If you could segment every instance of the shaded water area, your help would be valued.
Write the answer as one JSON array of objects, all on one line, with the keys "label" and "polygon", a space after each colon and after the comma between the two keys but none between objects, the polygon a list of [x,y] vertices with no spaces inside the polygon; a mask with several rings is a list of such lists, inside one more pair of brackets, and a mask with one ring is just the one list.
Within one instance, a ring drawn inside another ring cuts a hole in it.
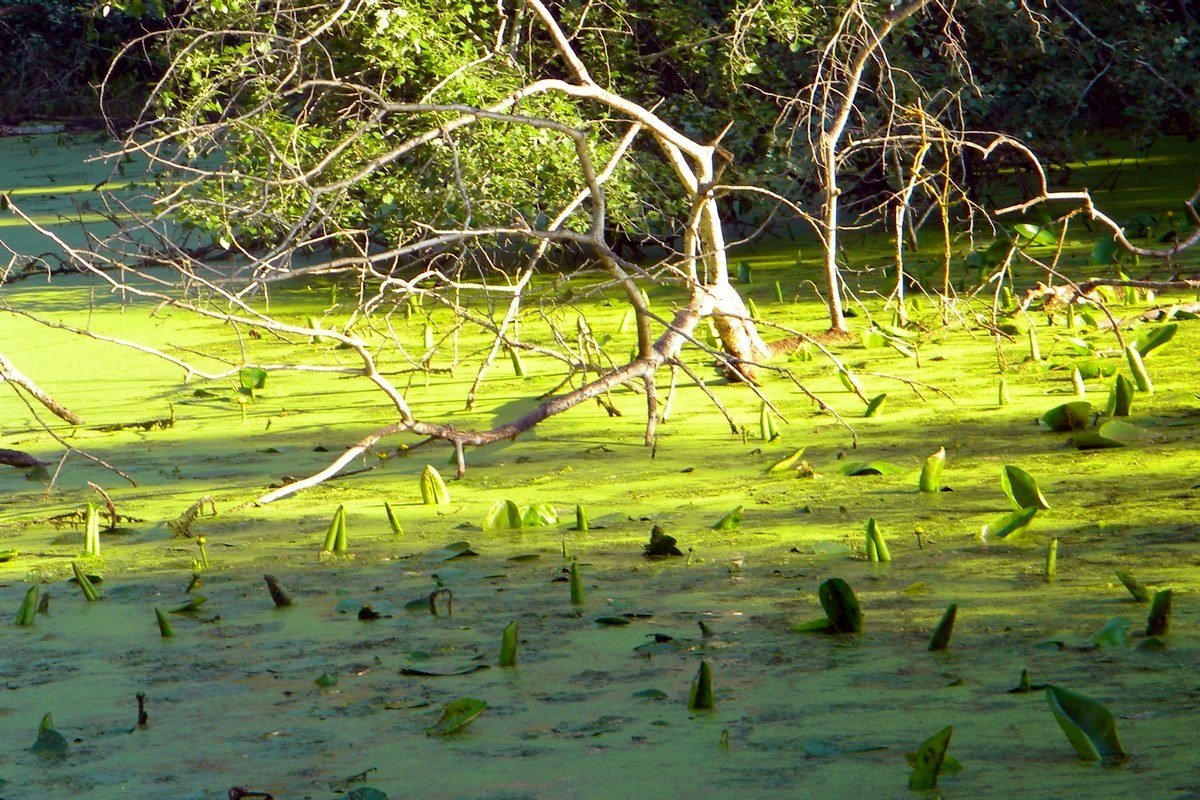
[{"label": "shaded water area", "polygon": [[[939,780],[942,797],[1200,797],[1192,740],[1200,715],[1200,566],[1197,366],[1200,321],[1180,320],[1175,338],[1146,360],[1156,391],[1137,394],[1130,420],[1146,434],[1123,448],[1081,451],[1035,422],[1050,407],[1077,399],[1068,365],[1089,360],[1129,372],[1111,334],[1032,314],[1045,360],[1031,362],[1024,332],[1005,342],[950,324],[924,304],[919,366],[897,350],[852,340],[833,347],[872,395],[889,394],[875,417],[821,359],[787,364],[853,425],[860,444],[784,379],[770,376],[763,389],[782,411],[779,440],[759,440],[760,401],[744,386],[724,384],[696,350],[686,354],[749,433],[736,436],[700,391],[683,380],[654,452],[641,445],[645,399],[622,389],[611,396],[619,417],[585,404],[509,444],[472,451],[446,506],[421,505],[419,476],[428,463],[452,476],[444,444],[403,452],[394,439],[350,469],[369,469],[262,508],[250,504],[267,486],[320,469],[362,434],[393,419],[385,398],[361,378],[275,372],[250,404],[238,405],[230,381],[186,382],[174,365],[0,312],[0,350],[87,422],[55,429],[75,446],[119,466],[138,481],[136,488],[79,457],[68,457],[53,489],[10,468],[0,472],[0,548],[19,552],[0,566],[0,609],[14,617],[31,582],[51,599],[31,627],[0,624],[2,798],[222,798],[235,785],[285,798],[336,798],[357,787],[374,786],[393,798],[880,797],[909,797],[905,756],[941,727],[955,726],[949,751],[964,768]],[[147,342],[211,367],[241,357],[234,331],[162,308],[152,316],[80,278],[25,281],[2,288],[9,305],[110,335]],[[472,369],[412,380],[405,397],[420,413],[474,426],[505,418],[561,379],[553,363],[528,358],[526,379],[497,368],[472,412],[461,410]],[[1011,693],[1026,668],[1033,682],[1077,689],[1110,708],[1129,760],[1115,767],[1080,762],[1039,692]],[[777,302],[773,280],[796,283],[790,251],[751,255],[756,281],[746,288],[766,318],[817,331],[823,310],[813,297]],[[999,483],[1005,464],[1033,475],[1050,506],[1012,540],[981,542],[979,529],[1012,508]],[[866,621],[861,634],[799,634],[792,626],[822,616],[817,587],[837,576],[855,589]],[[56,461],[61,451],[13,394],[0,395],[0,444]],[[82,526],[54,518],[98,499],[86,481],[102,484],[128,521],[101,536],[101,557],[82,559]],[[1174,589],[1174,619],[1160,646],[1143,646],[1147,604],[1136,602],[1115,576],[1126,569],[1153,589]],[[559,522],[515,531],[482,529],[490,507],[501,500],[555,506]],[[275,313],[298,320],[330,306],[329,286],[292,286],[274,295]],[[460,734],[427,736],[450,700],[481,698],[489,707]],[[169,616],[175,636],[161,638],[153,610],[179,607],[201,556],[197,535],[206,537],[198,610]],[[716,710],[689,712],[689,689],[702,659],[712,665]],[[945,492],[918,493],[918,471],[937,448],[946,448]],[[47,711],[69,746],[64,757],[29,752]],[[618,337],[622,307],[598,300],[584,307],[593,330]],[[319,553],[336,507],[346,509],[349,555]],[[642,555],[654,524],[677,538],[684,556],[653,560]],[[947,604],[958,603],[958,622],[946,653],[925,649]],[[894,561],[866,562],[864,529],[876,518]],[[180,538],[167,527],[204,495],[216,506]],[[73,560],[104,579],[93,604],[69,581]],[[516,668],[497,666],[502,629],[515,620],[520,629]],[[812,477],[766,469],[802,446]],[[1112,378],[1086,379],[1086,399],[1102,412]],[[586,604],[572,605],[564,568],[577,559]],[[275,574],[296,603],[275,609],[262,574]],[[175,416],[168,429],[103,431],[102,427]],[[1006,363],[1010,403],[998,404],[997,346]],[[269,361],[283,346],[266,340],[248,343],[250,357]],[[884,460],[884,474],[847,476],[847,464]],[[1130,636],[1093,638],[1115,617],[1129,620]],[[344,353],[314,342],[313,362],[343,364]],[[1046,545],[1058,540],[1057,575],[1044,576]],[[738,505],[745,509],[736,530],[712,527]],[[146,692],[149,724],[137,727],[135,693]],[[1082,272],[1089,244],[1082,230],[1071,257]],[[418,343],[425,322],[414,318],[399,334]],[[591,530],[573,531],[576,504],[590,514]],[[1130,318],[1149,306],[1143,298],[1114,310]],[[390,503],[404,531],[392,533],[382,504]],[[675,296],[665,289],[650,296],[665,309]],[[445,546],[466,540],[475,556]]]}]

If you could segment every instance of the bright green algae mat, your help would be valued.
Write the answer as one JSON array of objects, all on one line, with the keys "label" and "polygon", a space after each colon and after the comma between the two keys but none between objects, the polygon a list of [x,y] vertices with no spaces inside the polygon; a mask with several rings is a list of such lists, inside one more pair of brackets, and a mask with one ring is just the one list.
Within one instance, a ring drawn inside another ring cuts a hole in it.
[{"label": "bright green algae mat", "polygon": [[[702,393],[682,380],[654,454],[642,445],[644,398],[622,389],[611,396],[620,418],[588,403],[503,446],[468,451],[469,468],[445,507],[420,506],[419,476],[427,463],[452,476],[445,444],[397,454],[398,438],[349,469],[375,467],[263,508],[245,505],[271,484],[318,470],[361,435],[393,419],[384,398],[361,378],[273,372],[253,403],[237,407],[228,381],[183,383],[180,369],[149,357],[0,315],[0,351],[87,421],[83,429],[55,428],[75,446],[118,465],[140,482],[136,488],[75,456],[67,459],[54,492],[8,468],[0,472],[0,547],[20,554],[0,567],[0,604],[14,619],[29,580],[41,580],[51,608],[29,628],[1,624],[5,747],[0,756],[3,797],[218,797],[235,784],[289,798],[341,796],[358,772],[392,797],[503,798],[624,798],[653,792],[704,797],[906,796],[905,754],[947,724],[956,729],[949,751],[965,768],[940,780],[947,797],[1187,796],[1195,791],[1192,733],[1198,723],[1196,513],[1200,503],[1196,382],[1200,321],[1181,321],[1177,337],[1146,360],[1157,391],[1136,396],[1132,418],[1150,437],[1123,449],[1080,451],[1034,423],[1050,407],[1076,399],[1069,372],[1048,367],[1069,360],[1069,335],[1113,351],[1112,335],[1048,326],[1034,313],[1045,363],[1028,363],[1024,334],[1003,346],[1011,404],[997,405],[996,346],[988,336],[950,327],[922,344],[920,368],[892,349],[866,349],[856,339],[832,346],[873,395],[889,398],[871,419],[823,360],[787,364],[848,420],[860,443],[780,377],[763,387],[788,419],[774,443],[758,440],[759,400],[744,386],[724,384],[696,351],[685,354],[749,433],[735,436]],[[239,356],[234,332],[163,309],[152,317],[79,278],[4,287],[9,304],[102,333],[155,344],[212,369]],[[526,356],[527,380],[499,361],[471,413],[461,407],[473,370],[414,378],[406,394],[419,413],[474,426],[515,417],[562,377],[551,362]],[[1072,687],[1112,709],[1130,762],[1118,769],[1080,764],[1039,693],[1009,694],[1026,667],[1034,682]],[[1115,579],[1124,568],[1153,589],[1173,587],[1176,607],[1165,649],[1085,646],[1112,617],[1126,617],[1140,633],[1147,611]],[[105,599],[89,605],[68,578],[82,548],[82,529],[48,521],[98,499],[88,479],[110,491],[127,532],[102,535],[102,558],[83,561]],[[1014,543],[980,543],[979,528],[1012,508],[999,485],[1005,464],[1032,474],[1050,505]],[[178,606],[200,552],[194,539],[174,538],[166,526],[202,496],[212,496],[218,515],[197,520],[211,565],[194,591],[208,599],[195,614],[171,616],[175,637],[161,639],[152,609]],[[748,289],[766,318],[817,331],[821,307],[774,301],[773,280],[798,281],[783,250],[753,257],[755,281]],[[852,636],[805,636],[790,627],[821,615],[816,588],[835,575],[852,585],[864,610],[865,632]],[[11,393],[0,402],[0,445],[55,458],[61,451]],[[518,531],[480,530],[492,503],[554,504],[561,523]],[[301,319],[331,305],[331,287],[286,287],[273,296],[276,313]],[[454,737],[425,736],[450,700],[479,697],[490,707]],[[712,665],[717,710],[688,713],[688,689],[702,657]],[[62,760],[28,752],[46,711],[70,743]],[[345,505],[351,557],[318,557],[337,506]],[[650,562],[640,554],[655,523],[677,538],[687,556]],[[939,447],[946,447],[945,493],[917,493],[920,466]],[[617,335],[622,306],[597,300],[580,306],[598,334]],[[862,560],[867,518],[876,518],[894,559],[883,566]],[[929,637],[948,603],[960,606],[948,652],[926,653]],[[496,667],[502,629],[514,619],[521,626],[516,669]],[[818,478],[765,474],[766,468],[799,448]],[[570,606],[563,548],[580,563],[587,605]],[[170,416],[169,430],[103,432],[95,427]],[[277,575],[296,605],[273,609],[261,574]],[[881,460],[897,467],[891,475],[845,476],[845,464]],[[1059,539],[1057,579],[1043,581],[1044,550]],[[1086,381],[1087,399],[1102,410],[1109,379]],[[419,351],[424,323],[414,318],[397,332]],[[135,731],[137,691],[148,693],[149,727]],[[480,555],[448,560],[444,545],[464,539]],[[746,507],[738,530],[711,528],[735,506]],[[344,352],[313,345],[315,363],[347,363]],[[400,674],[402,669],[457,673],[484,664],[491,668],[442,678]],[[270,361],[276,344],[246,342],[253,359]],[[575,504],[588,510],[593,530],[573,532]],[[903,376],[948,392],[914,391],[888,376]],[[404,531],[391,535],[383,502],[391,502]],[[662,290],[651,301],[665,309],[675,296]],[[363,604],[383,617],[360,622]]]}]

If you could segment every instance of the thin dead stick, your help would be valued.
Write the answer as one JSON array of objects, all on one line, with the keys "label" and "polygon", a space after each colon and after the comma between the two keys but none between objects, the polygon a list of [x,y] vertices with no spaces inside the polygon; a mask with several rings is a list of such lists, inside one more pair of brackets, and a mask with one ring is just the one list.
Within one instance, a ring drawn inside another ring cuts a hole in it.
[{"label": "thin dead stick", "polygon": [[19,370],[4,356],[0,353],[0,382],[8,382],[21,388],[51,412],[65,421],[74,425],[80,425],[84,422],[79,416],[53,398]]},{"label": "thin dead stick", "polygon": [[[135,487],[138,485],[135,479],[113,465],[70,444],[55,432],[41,419],[33,405],[14,384],[10,384],[17,395],[25,405],[43,430],[69,452],[76,454],[99,465],[121,477]],[[55,472],[56,477],[62,466],[60,462],[59,469]]]}]

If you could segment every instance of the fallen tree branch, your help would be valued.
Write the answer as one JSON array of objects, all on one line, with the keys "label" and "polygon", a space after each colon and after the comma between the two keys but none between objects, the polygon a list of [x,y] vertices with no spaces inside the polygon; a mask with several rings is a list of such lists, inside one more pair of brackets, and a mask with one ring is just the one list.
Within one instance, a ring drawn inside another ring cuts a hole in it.
[{"label": "fallen tree branch", "polygon": [[4,356],[0,353],[0,382],[8,382],[13,385],[21,388],[58,417],[73,425],[80,425],[84,422],[79,416],[53,398],[19,370]]}]

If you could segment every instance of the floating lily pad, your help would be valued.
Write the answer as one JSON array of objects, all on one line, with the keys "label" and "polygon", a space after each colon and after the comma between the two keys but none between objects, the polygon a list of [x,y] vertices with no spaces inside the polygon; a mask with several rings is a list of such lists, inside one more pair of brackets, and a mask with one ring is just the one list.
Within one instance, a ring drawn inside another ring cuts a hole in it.
[{"label": "floating lily pad", "polygon": [[459,558],[474,557],[479,555],[478,551],[473,550],[469,542],[465,541],[459,541],[448,544],[441,548],[429,552],[430,557],[441,560],[451,560]]},{"label": "floating lily pad", "polygon": [[631,621],[622,617],[617,617],[608,616],[596,618],[595,622],[600,625],[613,627],[630,625]]},{"label": "floating lily pad", "polygon": [[460,698],[449,703],[445,708],[438,722],[425,730],[426,736],[447,736],[460,732],[475,720],[487,707],[487,702],[472,698]]}]

